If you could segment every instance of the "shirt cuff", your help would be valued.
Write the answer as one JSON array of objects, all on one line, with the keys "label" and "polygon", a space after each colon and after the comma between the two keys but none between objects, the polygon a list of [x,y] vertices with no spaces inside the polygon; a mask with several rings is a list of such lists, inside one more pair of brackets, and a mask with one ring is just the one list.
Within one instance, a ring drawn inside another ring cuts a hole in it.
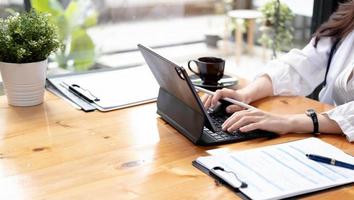
[{"label": "shirt cuff", "polygon": [[291,79],[287,76],[289,76],[289,66],[279,60],[273,60],[269,62],[265,68],[265,70],[258,73],[255,79],[259,78],[259,77],[264,75],[268,75],[272,82],[273,95],[291,96],[295,96],[296,95],[293,89],[294,88],[289,87],[292,83],[291,84]]},{"label": "shirt cuff", "polygon": [[337,123],[346,137],[349,142],[354,142],[354,125],[351,121],[351,120],[347,118],[349,116],[338,115],[338,113],[336,113],[336,109],[333,109],[323,113],[325,114],[331,119],[337,122]]}]

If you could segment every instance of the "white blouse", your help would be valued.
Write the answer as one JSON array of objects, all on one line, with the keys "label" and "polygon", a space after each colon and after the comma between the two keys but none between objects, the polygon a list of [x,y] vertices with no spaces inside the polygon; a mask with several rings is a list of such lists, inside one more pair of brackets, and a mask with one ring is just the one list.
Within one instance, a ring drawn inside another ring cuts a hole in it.
[{"label": "white blouse", "polygon": [[[316,49],[314,46],[314,39],[305,47],[302,50],[294,49],[280,58],[272,61],[267,65],[266,70],[261,74],[268,74],[272,81],[274,95],[293,96],[297,95],[306,96],[310,94],[319,84],[323,82],[324,78],[330,50],[332,46],[333,42],[330,38],[321,38],[318,43]],[[322,102],[337,106],[326,112],[330,119],[336,121],[350,142],[354,142],[354,76],[353,72],[354,66],[354,31],[352,31],[341,43],[334,54],[328,74],[327,79],[327,85],[321,91],[318,99]]]}]

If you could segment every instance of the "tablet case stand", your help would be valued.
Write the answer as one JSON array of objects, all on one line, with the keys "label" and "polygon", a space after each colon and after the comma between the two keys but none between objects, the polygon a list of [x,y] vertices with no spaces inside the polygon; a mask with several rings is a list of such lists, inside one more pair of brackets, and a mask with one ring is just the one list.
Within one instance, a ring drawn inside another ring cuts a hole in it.
[{"label": "tablet case stand", "polygon": [[[204,126],[211,128],[211,126],[202,113],[197,112],[184,103],[180,100],[168,92],[164,89],[160,87],[160,88],[157,100],[157,113],[164,119],[179,131],[181,132],[197,145],[206,145],[202,142],[201,137],[203,137],[203,140],[213,140],[205,137],[209,137],[205,134],[203,134],[203,130]],[[200,137],[194,137],[198,135]]]}]

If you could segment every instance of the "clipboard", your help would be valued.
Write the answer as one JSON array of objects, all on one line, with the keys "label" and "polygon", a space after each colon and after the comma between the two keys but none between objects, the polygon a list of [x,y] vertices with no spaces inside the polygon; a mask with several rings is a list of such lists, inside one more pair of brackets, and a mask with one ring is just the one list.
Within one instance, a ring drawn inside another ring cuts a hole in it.
[{"label": "clipboard", "polygon": [[91,112],[96,110],[96,108],[90,104],[80,99],[73,94],[72,94],[67,90],[62,90],[58,89],[51,80],[47,78],[46,81],[46,89],[55,95],[61,98],[70,104],[75,108],[79,110],[83,110],[85,112]]},{"label": "clipboard", "polygon": [[[226,182],[221,178],[211,173],[209,169],[201,165],[195,161],[192,161],[192,165],[204,173],[212,178],[217,182],[220,184],[221,184],[233,192],[240,198],[243,200],[252,200],[252,199],[240,191],[239,189],[232,186]],[[349,183],[347,184],[341,185],[322,190],[311,192],[304,194],[294,196],[286,198],[283,199],[291,200],[300,198],[304,198],[310,196],[314,194],[322,193],[326,191],[338,189],[339,188],[353,185],[353,183]]]},{"label": "clipboard", "polygon": [[[229,153],[221,155],[199,157],[191,163],[195,167],[213,178],[231,190],[242,199],[291,199],[308,196],[312,194],[335,188],[353,185],[354,181],[354,171],[349,169],[342,168],[312,161],[304,155],[305,151],[312,151],[324,155],[331,155],[335,157],[349,162],[354,164],[354,158],[335,147],[316,138],[309,138],[301,140],[237,152]],[[244,181],[251,187],[247,188],[240,188],[230,183],[230,176],[220,175],[213,173],[210,169],[216,167],[225,167],[240,176],[240,180]],[[275,188],[271,185],[281,186],[280,190],[274,190],[268,188]],[[278,165],[274,162],[269,161],[278,157]],[[313,184],[306,180],[314,181]],[[261,166],[260,163],[268,163]]]},{"label": "clipboard", "polygon": [[197,162],[196,161],[192,161],[192,165],[204,173],[208,175],[214,179],[219,183],[223,185],[232,191],[239,197],[244,200],[252,200],[248,196],[242,193],[239,189],[232,186],[225,181],[220,177],[213,173],[207,168],[201,165]]},{"label": "clipboard", "polygon": [[140,66],[128,68],[103,70],[72,74],[58,75],[47,78],[46,88],[53,93],[69,101],[79,107],[86,112],[97,110],[104,112],[119,109],[150,102],[156,101],[159,87],[147,66]]}]

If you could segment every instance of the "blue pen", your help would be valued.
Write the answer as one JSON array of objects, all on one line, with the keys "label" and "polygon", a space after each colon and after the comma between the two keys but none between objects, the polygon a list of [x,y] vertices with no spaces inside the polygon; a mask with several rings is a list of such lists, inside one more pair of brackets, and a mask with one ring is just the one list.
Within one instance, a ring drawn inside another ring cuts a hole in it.
[{"label": "blue pen", "polygon": [[349,169],[354,170],[354,165],[344,162],[336,160],[335,159],[322,156],[311,154],[306,154],[307,157],[312,160],[319,162],[328,164],[345,168]]}]

